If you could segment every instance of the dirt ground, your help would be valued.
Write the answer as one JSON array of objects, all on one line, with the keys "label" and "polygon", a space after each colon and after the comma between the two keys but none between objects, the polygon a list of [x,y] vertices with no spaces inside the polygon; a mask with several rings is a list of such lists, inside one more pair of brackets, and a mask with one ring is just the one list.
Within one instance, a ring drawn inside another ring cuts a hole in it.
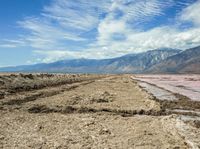
[{"label": "dirt ground", "polygon": [[0,148],[15,148],[19,149],[28,148],[45,149],[54,148],[52,149],[66,148],[77,149],[82,148],[86,149],[93,148],[115,148],[124,149],[128,148],[149,149],[169,149],[200,148],[200,144],[198,140],[200,139],[199,122],[197,119],[184,121],[179,115],[166,113],[162,107],[161,103],[156,100],[149,94],[139,87],[136,81],[132,80],[130,75],[66,75],[16,74],[14,75],[6,74],[0,76],[0,89],[1,93],[0,106]]}]

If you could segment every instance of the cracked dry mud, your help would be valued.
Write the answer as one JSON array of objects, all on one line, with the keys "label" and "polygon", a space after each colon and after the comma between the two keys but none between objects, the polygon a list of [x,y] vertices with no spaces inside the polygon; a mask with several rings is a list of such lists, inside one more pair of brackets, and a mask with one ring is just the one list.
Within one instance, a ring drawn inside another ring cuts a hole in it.
[{"label": "cracked dry mud", "polygon": [[136,81],[132,80],[130,75],[69,75],[25,74],[3,75],[0,75],[0,118],[0,148],[35,148],[39,149],[60,148],[96,148],[120,148],[118,149],[127,148],[152,149],[156,148],[169,149],[199,148],[200,144],[198,140],[200,139],[199,123],[198,119],[183,121],[180,115],[165,111],[161,102],[154,100],[154,97],[140,88]]}]

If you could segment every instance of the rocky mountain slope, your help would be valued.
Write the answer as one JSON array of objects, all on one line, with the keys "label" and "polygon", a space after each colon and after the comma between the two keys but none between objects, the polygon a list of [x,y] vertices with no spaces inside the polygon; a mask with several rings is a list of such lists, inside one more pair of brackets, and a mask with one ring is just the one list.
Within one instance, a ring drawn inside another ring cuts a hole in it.
[{"label": "rocky mountain slope", "polygon": [[200,73],[200,46],[193,48],[184,51],[172,56],[167,58],[166,60],[162,61],[159,63],[152,66],[146,70],[146,73]]}]

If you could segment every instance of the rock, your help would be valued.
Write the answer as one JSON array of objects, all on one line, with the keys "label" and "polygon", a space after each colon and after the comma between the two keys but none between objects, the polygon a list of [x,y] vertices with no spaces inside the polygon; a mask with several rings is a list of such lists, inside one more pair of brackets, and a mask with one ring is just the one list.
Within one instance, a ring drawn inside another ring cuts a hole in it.
[{"label": "rock", "polygon": [[3,92],[0,92],[0,99],[3,99],[5,95]]},{"label": "rock", "polygon": [[108,129],[104,128],[105,129],[101,129],[99,132],[100,136],[101,135],[111,134],[111,131]]}]

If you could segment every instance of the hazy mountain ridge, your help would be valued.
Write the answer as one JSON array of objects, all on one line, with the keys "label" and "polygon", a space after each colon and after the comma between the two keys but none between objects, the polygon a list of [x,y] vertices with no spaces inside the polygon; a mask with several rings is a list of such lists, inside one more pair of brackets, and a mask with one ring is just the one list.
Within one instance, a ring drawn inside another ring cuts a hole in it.
[{"label": "hazy mountain ridge", "polygon": [[200,46],[193,48],[181,52],[177,54],[167,58],[166,60],[162,61],[159,63],[152,66],[145,71],[147,73],[200,73]]},{"label": "hazy mountain ridge", "polygon": [[143,73],[143,71],[167,58],[180,52],[180,50],[175,49],[171,49],[163,48],[162,49],[158,49],[145,52],[136,54],[130,54],[120,57],[109,59],[100,59],[102,60],[94,59],[82,59],[66,60],[58,61],[53,63],[45,64],[40,64],[25,66],[10,67],[4,68],[0,68],[0,71],[9,71],[36,72],[58,72],[79,73]]}]

